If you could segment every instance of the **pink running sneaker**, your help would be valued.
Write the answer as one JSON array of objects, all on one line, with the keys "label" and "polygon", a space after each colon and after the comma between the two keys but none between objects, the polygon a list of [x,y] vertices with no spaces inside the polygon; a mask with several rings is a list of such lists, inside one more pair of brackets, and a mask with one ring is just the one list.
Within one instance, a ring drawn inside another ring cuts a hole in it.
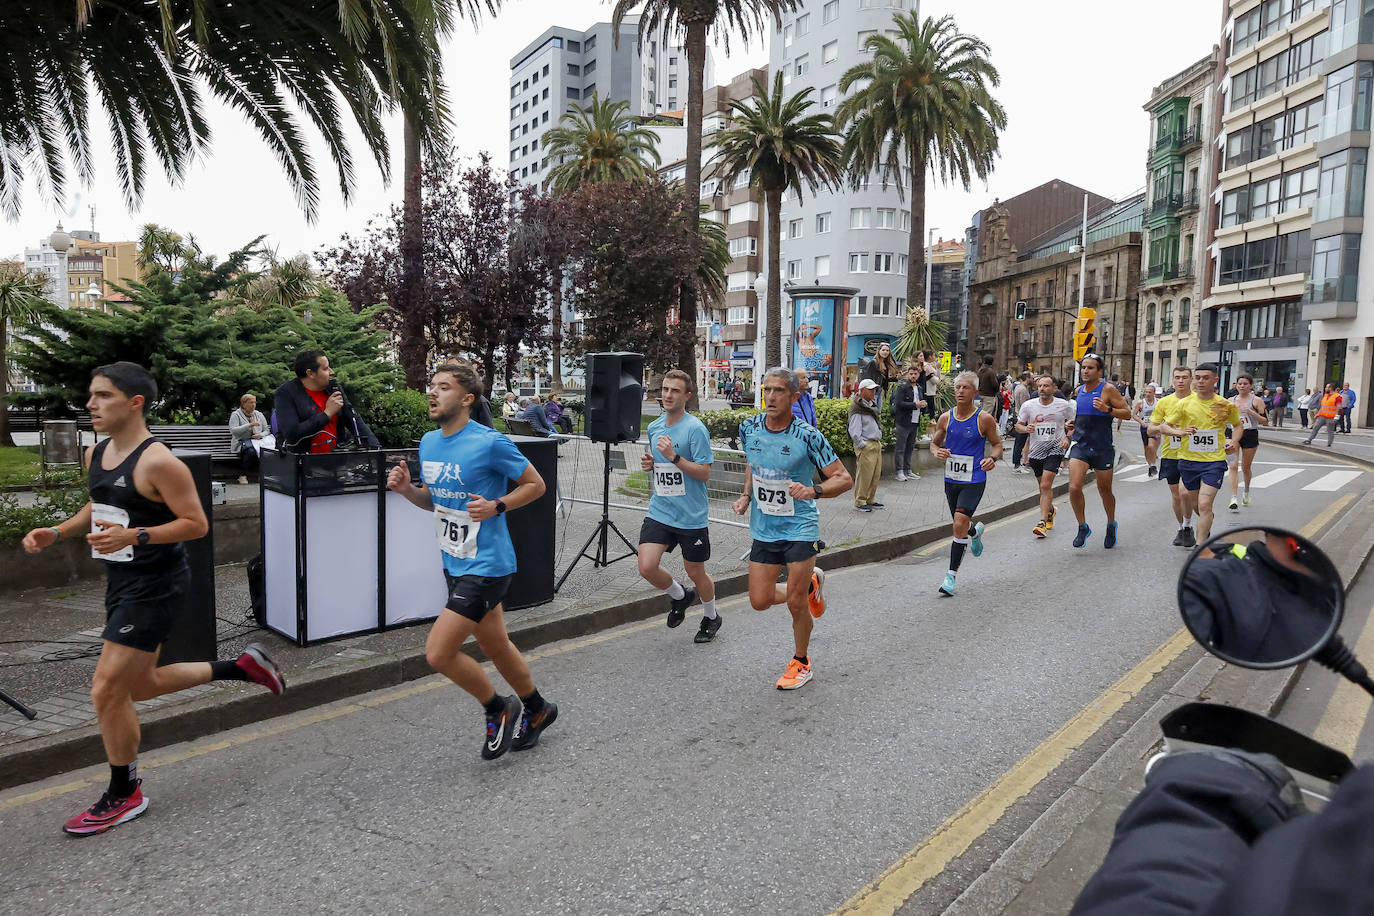
[{"label": "pink running sneaker", "polygon": [[266,653],[265,649],[260,643],[253,643],[246,647],[234,664],[247,674],[250,680],[265,687],[275,695],[281,696],[286,688],[286,683],[277,666]]},{"label": "pink running sneaker", "polygon": [[63,827],[64,831],[75,836],[86,836],[104,832],[118,825],[137,818],[147,810],[149,800],[141,793],[141,779],[128,798],[115,798],[108,791],[103,794],[98,802],[80,814],[67,821]]}]

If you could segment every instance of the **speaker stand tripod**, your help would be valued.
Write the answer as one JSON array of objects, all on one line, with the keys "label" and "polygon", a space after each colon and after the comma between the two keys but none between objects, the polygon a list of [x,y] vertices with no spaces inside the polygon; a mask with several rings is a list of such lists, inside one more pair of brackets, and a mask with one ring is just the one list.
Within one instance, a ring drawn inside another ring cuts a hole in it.
[{"label": "speaker stand tripod", "polygon": [[[603,512],[600,520],[580,551],[560,577],[555,585],[554,592],[558,592],[579,561],[584,558],[592,560],[595,568],[608,566],[612,563],[637,555],[637,549],[623,534],[609,517],[610,459],[610,445],[608,441],[604,444],[603,463]],[[614,558],[609,558],[608,542],[611,531],[629,548],[629,552]],[[594,554],[588,552],[594,542],[599,543]]]},{"label": "speaker stand tripod", "polygon": [[0,688],[0,702],[3,702],[18,711],[28,719],[32,720],[37,717],[37,713],[9,694]]}]

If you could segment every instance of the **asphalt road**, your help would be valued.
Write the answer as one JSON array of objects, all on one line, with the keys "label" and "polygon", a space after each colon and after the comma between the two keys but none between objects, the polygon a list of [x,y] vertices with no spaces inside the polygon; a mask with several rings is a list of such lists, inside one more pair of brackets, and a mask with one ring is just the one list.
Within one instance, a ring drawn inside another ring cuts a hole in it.
[{"label": "asphalt road", "polygon": [[[1088,492],[1094,536],[1085,550],[1071,549],[1072,517],[1063,499],[1059,524],[1046,542],[1031,538],[1031,513],[990,526],[982,558],[966,558],[955,599],[935,595],[948,555],[945,545],[900,560],[836,572],[826,585],[829,609],[814,631],[814,681],[795,693],[772,688],[792,650],[785,611],[752,612],[737,598],[722,605],[726,624],[714,645],[694,645],[695,615],[673,632],[653,620],[532,652],[535,680],[562,712],[537,749],[489,763],[479,761],[480,707],[456,688],[435,678],[145,755],[141,764],[151,807],[145,817],[103,836],[73,840],[60,832],[61,821],[98,797],[108,773],[99,767],[0,793],[0,899],[22,914],[162,911],[174,906],[200,913],[348,912],[538,914],[828,914],[886,869],[1178,630],[1173,578],[1186,552],[1168,545],[1175,529],[1163,484],[1118,483],[1121,543],[1103,551],[1101,504]],[[1323,457],[1269,449],[1259,459],[1314,466],[1263,492],[1242,519],[1297,527],[1367,485],[1361,477],[1333,491],[1300,489],[1326,472]]]}]

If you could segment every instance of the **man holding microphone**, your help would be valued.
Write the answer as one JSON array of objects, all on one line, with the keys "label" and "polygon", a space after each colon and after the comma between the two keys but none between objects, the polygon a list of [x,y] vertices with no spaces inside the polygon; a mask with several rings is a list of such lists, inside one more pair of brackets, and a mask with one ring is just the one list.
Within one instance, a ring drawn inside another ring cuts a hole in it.
[{"label": "man holding microphone", "polygon": [[274,396],[274,409],[277,421],[277,441],[282,450],[303,453],[328,453],[345,444],[354,444],[372,448],[379,448],[379,442],[364,422],[357,417],[334,378],[335,374],[326,355],[321,350],[307,350],[300,353],[292,363],[297,377],[279,387]]}]

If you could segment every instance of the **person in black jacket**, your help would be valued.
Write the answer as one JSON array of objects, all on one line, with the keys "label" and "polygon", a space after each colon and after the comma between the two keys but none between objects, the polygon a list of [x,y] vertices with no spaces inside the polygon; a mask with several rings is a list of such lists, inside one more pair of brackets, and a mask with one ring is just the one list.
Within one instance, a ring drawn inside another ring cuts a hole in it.
[{"label": "person in black jacket", "polygon": [[919,479],[920,475],[911,468],[911,460],[915,444],[919,434],[921,410],[927,406],[921,380],[922,368],[914,365],[907,368],[905,380],[898,384],[893,397],[892,405],[896,434],[894,460],[897,467],[896,479],[900,481]]},{"label": "person in black jacket", "polygon": [[325,353],[318,350],[307,350],[299,353],[292,364],[297,377],[278,388],[274,397],[277,444],[282,450],[303,453],[328,453],[345,444],[357,444],[373,448],[380,447],[377,439],[364,422],[357,417],[334,378],[334,372]]}]

